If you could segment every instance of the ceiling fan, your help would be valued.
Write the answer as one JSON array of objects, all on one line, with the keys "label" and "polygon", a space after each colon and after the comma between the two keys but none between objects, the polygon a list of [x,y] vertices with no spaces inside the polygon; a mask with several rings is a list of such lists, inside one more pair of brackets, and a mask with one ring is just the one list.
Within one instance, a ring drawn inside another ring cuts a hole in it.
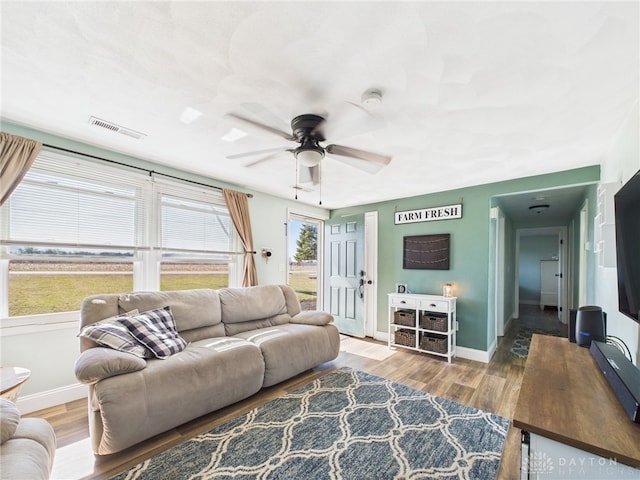
[{"label": "ceiling fan", "polygon": [[324,117],[314,114],[305,114],[297,116],[291,121],[292,134],[238,114],[229,112],[228,116],[244,122],[277,135],[289,141],[297,142],[300,146],[294,147],[279,147],[231,155],[227,156],[228,159],[235,159],[258,155],[267,154],[268,155],[244,166],[249,167],[268,160],[284,151],[292,152],[298,163],[302,168],[299,173],[299,182],[316,184],[320,182],[319,168],[321,160],[328,154],[340,161],[354,167],[370,173],[375,173],[391,162],[392,157],[368,151],[340,145],[332,144],[323,147],[320,143],[326,140],[323,128],[326,122]]}]

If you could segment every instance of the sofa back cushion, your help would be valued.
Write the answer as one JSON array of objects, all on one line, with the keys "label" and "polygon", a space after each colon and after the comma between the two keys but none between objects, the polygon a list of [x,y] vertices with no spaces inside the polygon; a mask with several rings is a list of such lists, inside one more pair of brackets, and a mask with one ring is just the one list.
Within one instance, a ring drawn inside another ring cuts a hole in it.
[{"label": "sofa back cushion", "polygon": [[211,289],[194,289],[193,290],[171,291],[136,292],[121,294],[118,301],[120,309],[127,311],[134,309],[143,312],[167,306],[171,306],[171,311],[175,319],[176,326],[178,331],[184,331],[217,324],[221,322],[220,302],[217,292]]},{"label": "sofa back cushion", "polygon": [[291,286],[282,284],[278,286],[282,290],[287,306],[287,311],[291,317],[293,317],[301,312],[301,305],[299,300],[295,291]]},{"label": "sofa back cushion", "polygon": [[[225,336],[225,331],[221,321],[220,302],[217,291],[210,289],[197,289],[192,290],[159,292],[134,292],[126,294],[103,294],[90,296],[83,300],[81,309],[80,330],[84,327],[124,313],[136,309],[141,313],[150,310],[170,306],[175,319],[177,330],[188,343],[199,339]],[[80,351],[98,346],[98,344],[86,338],[80,338]]]},{"label": "sofa back cushion", "polygon": [[233,335],[248,330],[273,326],[286,323],[290,320],[285,297],[281,288],[275,284],[241,288],[225,288],[218,291],[220,298],[222,315],[222,319],[227,335]]}]

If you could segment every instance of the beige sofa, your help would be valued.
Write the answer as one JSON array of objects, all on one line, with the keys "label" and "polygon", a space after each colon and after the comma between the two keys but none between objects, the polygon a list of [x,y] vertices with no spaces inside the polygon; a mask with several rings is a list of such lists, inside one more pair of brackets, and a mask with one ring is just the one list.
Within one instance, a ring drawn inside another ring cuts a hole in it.
[{"label": "beige sofa", "polygon": [[98,455],[112,454],[203,415],[249,397],[261,389],[278,383],[313,367],[336,358],[339,352],[339,335],[331,315],[323,312],[301,311],[297,296],[291,287],[284,285],[267,285],[245,288],[206,289],[165,292],[142,292],[96,295],[84,299],[81,310],[81,332],[87,326],[127,312],[143,312],[170,306],[178,333],[188,344],[185,349],[166,358],[141,358],[132,354],[104,347],[81,336],[81,354],[76,363],[75,372],[78,380],[89,385],[89,421],[93,450]]},{"label": "beige sofa", "polygon": [[50,424],[45,420],[40,418],[22,418],[15,404],[4,398],[0,398],[0,418],[2,435],[0,446],[0,477],[4,480],[31,480],[48,479],[52,469],[56,446],[56,439],[54,431]]}]

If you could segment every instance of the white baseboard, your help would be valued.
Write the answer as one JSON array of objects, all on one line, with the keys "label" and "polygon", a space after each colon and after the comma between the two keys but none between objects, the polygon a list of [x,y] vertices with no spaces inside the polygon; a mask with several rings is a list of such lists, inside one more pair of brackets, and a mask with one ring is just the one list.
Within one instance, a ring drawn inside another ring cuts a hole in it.
[{"label": "white baseboard", "polygon": [[388,343],[388,332],[375,331],[374,334],[373,338],[376,340],[383,342]]},{"label": "white baseboard", "polygon": [[496,349],[495,343],[490,347],[489,351],[484,351],[458,346],[456,348],[456,357],[467,359],[484,363],[489,363]]},{"label": "white baseboard", "polygon": [[[496,350],[496,344],[494,341],[488,352],[483,351],[460,346],[456,346],[456,357],[458,357],[470,360],[477,361],[488,364]],[[373,339],[388,343],[388,332],[375,331]]]},{"label": "white baseboard", "polygon": [[512,322],[515,320],[515,315],[513,312],[510,317],[508,319],[504,326],[504,333],[508,332]]},{"label": "white baseboard", "polygon": [[76,400],[86,398],[88,394],[88,386],[81,384],[74,384],[34,394],[19,397],[16,403],[21,414],[26,414],[52,407]]}]

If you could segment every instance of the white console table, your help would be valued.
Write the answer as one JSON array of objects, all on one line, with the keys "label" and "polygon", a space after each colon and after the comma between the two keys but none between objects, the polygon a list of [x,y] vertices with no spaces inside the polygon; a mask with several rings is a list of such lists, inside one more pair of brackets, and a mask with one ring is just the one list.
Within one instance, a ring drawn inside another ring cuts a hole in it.
[{"label": "white console table", "polygon": [[435,295],[413,294],[394,294],[388,294],[389,302],[389,311],[388,322],[389,332],[388,343],[389,347],[401,347],[447,358],[448,362],[455,356],[457,323],[456,318],[456,297],[447,297]]}]

